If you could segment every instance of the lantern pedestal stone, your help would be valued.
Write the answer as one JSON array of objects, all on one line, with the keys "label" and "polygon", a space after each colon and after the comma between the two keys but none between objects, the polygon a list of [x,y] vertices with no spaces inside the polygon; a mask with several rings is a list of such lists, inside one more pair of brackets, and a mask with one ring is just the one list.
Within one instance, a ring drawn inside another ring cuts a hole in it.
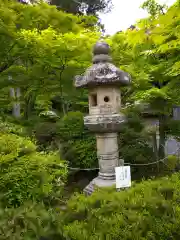
[{"label": "lantern pedestal stone", "polygon": [[107,180],[101,179],[98,175],[98,177],[92,180],[89,184],[84,190],[85,195],[88,195],[86,196],[90,195],[98,188],[111,187],[115,185],[116,183],[115,179],[113,180],[109,180],[105,179]]},{"label": "lantern pedestal stone", "polygon": [[84,123],[87,128],[95,134],[96,138],[97,152],[97,156],[99,163],[99,172],[97,177],[90,182],[88,186],[84,190],[85,194],[89,195],[98,187],[109,187],[115,185],[115,167],[118,167],[120,165],[118,145],[118,134],[124,125],[125,119],[124,115],[120,113],[121,105],[121,96],[120,87],[124,86],[129,85],[130,81],[130,76],[126,73],[115,67],[111,62],[111,57],[109,56],[109,52],[110,48],[106,43],[100,42],[94,46],[93,55],[94,53],[93,61],[93,65],[89,68],[87,70],[84,76],[77,76],[75,82],[75,86],[78,88],[89,88],[89,115],[84,117]]},{"label": "lantern pedestal stone", "polygon": [[93,180],[84,190],[85,194],[89,195],[93,192],[96,187],[109,187],[113,185],[115,185],[115,169],[119,164],[119,154],[118,150],[117,133],[103,133],[105,134],[100,134],[96,135],[97,145],[97,154],[99,162],[99,168],[100,168],[99,172],[98,177]]}]

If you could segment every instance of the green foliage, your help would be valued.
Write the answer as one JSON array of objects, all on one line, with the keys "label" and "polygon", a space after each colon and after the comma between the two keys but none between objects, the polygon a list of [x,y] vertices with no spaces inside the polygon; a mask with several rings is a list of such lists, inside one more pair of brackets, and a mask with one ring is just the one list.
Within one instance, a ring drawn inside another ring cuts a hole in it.
[{"label": "green foliage", "polygon": [[[0,2],[1,23],[0,28],[1,36],[0,43],[2,47],[0,55],[0,89],[4,97],[0,99],[0,104],[3,105],[6,103],[6,109],[2,108],[4,112],[10,111],[12,107],[12,99],[9,98],[9,88],[18,86],[21,90],[21,96],[19,100],[21,107],[21,112],[27,120],[34,114],[39,114],[39,110],[50,110],[51,106],[50,99],[58,94],[64,100],[62,110],[63,110],[67,96],[72,98],[72,101],[77,98],[77,93],[73,87],[72,79],[89,65],[91,57],[89,50],[99,37],[99,33],[93,31],[94,27],[87,27],[87,23],[91,21],[91,17],[74,16],[58,10],[53,6],[43,3],[35,5],[25,5],[12,1],[5,1]],[[11,75],[12,80],[8,81]]]},{"label": "green foliage", "polygon": [[12,123],[9,121],[7,121],[7,119],[0,118],[0,132],[1,134],[6,133],[12,133],[18,135],[24,135],[25,133],[25,132],[24,128],[20,125]]},{"label": "green foliage", "polygon": [[1,209],[0,214],[0,239],[5,240],[11,240],[12,238],[16,240],[40,239],[40,237],[45,237],[49,239],[60,239],[64,240],[71,239],[77,240],[100,239],[120,239],[124,240],[135,239],[159,239],[166,240],[169,238],[176,240],[180,238],[179,229],[180,218],[179,203],[180,175],[176,173],[170,177],[166,177],[158,180],[150,180],[135,184],[134,182],[130,189],[119,192],[115,192],[114,188],[97,190],[92,196],[87,197],[82,194],[76,195],[69,200],[66,211],[62,212],[59,208],[48,208],[42,203],[36,203],[28,202],[16,209]]},{"label": "green foliage", "polygon": [[[179,34],[177,33],[178,29],[180,8],[178,3],[173,5],[169,8],[162,14],[163,7],[158,4],[153,0],[151,1],[146,1],[143,5],[144,7],[149,9],[150,12],[153,12],[149,18],[143,19],[137,24],[140,30],[136,31],[129,32],[127,36],[133,51],[137,56],[135,65],[137,65],[147,74],[148,78],[146,82],[146,91],[153,87],[153,91],[151,93],[151,101],[154,97],[154,101],[158,102],[159,96],[168,99],[167,103],[171,103],[170,104],[172,108],[172,104],[178,104],[179,100],[179,96],[178,89],[174,86],[177,85],[178,81],[177,77],[178,73],[178,68],[179,56],[179,51],[177,47],[179,42]],[[154,19],[154,14],[157,16]]]},{"label": "green foliage", "polygon": [[56,123],[45,121],[40,121],[34,126],[33,131],[39,145],[43,145],[47,147],[54,139],[57,135],[57,130]]},{"label": "green foliage", "polygon": [[58,133],[62,140],[63,139],[65,141],[67,140],[79,138],[84,135],[85,135],[86,131],[84,127],[83,114],[80,112],[70,112],[64,116],[58,124],[59,131]]},{"label": "green foliage", "polygon": [[122,131],[119,136],[120,153],[125,162],[132,163],[146,163],[152,161],[153,157],[153,152],[152,147],[150,143],[150,137],[148,134],[144,134],[145,130],[145,126],[142,119],[140,110],[136,107],[130,106],[125,109],[124,112],[125,113],[127,118],[127,122],[122,130]]},{"label": "green foliage", "polygon": [[[35,152],[36,148],[36,146],[28,139],[23,138],[23,137],[12,134],[1,134],[0,139],[1,159],[1,163],[2,163],[7,160],[10,161],[19,156],[20,155],[24,156],[23,155]],[[11,155],[12,157],[12,158],[10,157]]]},{"label": "green foliage", "polygon": [[3,206],[18,206],[22,204],[25,200],[30,200],[40,201],[49,196],[54,192],[62,190],[63,183],[66,177],[66,169],[65,165],[54,152],[49,154],[36,152],[36,146],[28,139],[12,134],[2,134],[0,137],[0,186],[1,191],[0,196],[0,201]]},{"label": "green foliage", "polygon": [[81,140],[82,139],[76,140],[72,140],[68,141],[67,145],[65,144],[62,152],[64,157],[69,163],[71,166],[76,167],[85,168],[89,168],[98,167],[98,162],[96,152],[96,141],[94,137],[93,136],[89,136]]},{"label": "green foliage", "polygon": [[169,119],[172,112],[173,105],[179,105],[180,101],[180,95],[178,86],[179,84],[179,33],[178,33],[180,6],[179,8],[178,0],[174,5],[167,9],[166,6],[158,4],[155,0],[145,1],[142,7],[148,11],[150,15],[148,18],[142,19],[137,23],[137,28],[133,30],[128,30],[125,32],[117,34],[111,38],[113,49],[114,58],[117,65],[122,66],[121,68],[129,72],[132,77],[132,89],[126,89],[122,96],[124,95],[123,102],[133,102],[139,100],[150,105],[152,112],[156,111],[158,113],[160,142],[158,152],[160,158],[164,157],[165,141],[168,132],[166,131],[167,119]]},{"label": "green foliage", "polygon": [[70,112],[62,118],[57,125],[57,134],[58,134],[61,141],[63,147],[62,152],[63,156],[70,164],[70,165],[78,167],[93,167],[97,166],[98,160],[97,162],[96,153],[96,144],[95,137],[86,129],[85,128],[83,118],[83,114],[80,112]]},{"label": "green foliage", "polygon": [[[2,16],[1,14],[2,20],[5,20],[4,25],[8,23],[11,28],[11,31],[17,28],[18,30],[21,29],[36,29],[36,28],[41,30],[45,29],[49,26],[51,26],[60,32],[77,31],[83,26],[83,24],[82,20],[83,18],[85,23],[86,18],[85,17],[77,16],[70,14],[68,14],[62,11],[58,11],[56,7],[55,6],[51,6],[46,3],[42,2],[36,5],[24,5],[15,1],[2,0],[1,3],[1,10]],[[7,32],[10,29],[6,29]],[[87,16],[87,19],[90,19],[90,17],[88,18]],[[13,20],[14,22],[11,21]],[[15,24],[17,23],[18,25]]]},{"label": "green foliage", "polygon": [[180,122],[179,120],[175,120],[171,119],[168,121],[167,132],[168,134],[174,137],[178,140],[179,140],[180,136]]},{"label": "green foliage", "polygon": [[164,4],[162,5],[158,4],[155,0],[147,0],[149,1],[145,1],[142,5],[141,7],[146,10],[147,10],[149,14],[153,17],[157,17],[160,14],[164,14],[165,10],[168,7]]},{"label": "green foliage", "polygon": [[[87,199],[82,195],[75,196],[68,204],[68,208],[65,214],[59,214],[63,185],[66,179],[67,173],[66,164],[51,150],[60,150],[63,159],[67,159],[69,166],[84,168],[97,166],[95,137],[84,127],[83,115],[88,109],[87,96],[87,91],[77,91],[73,86],[73,80],[74,76],[82,73],[91,63],[91,48],[100,36],[96,17],[78,16],[59,11],[53,6],[43,3],[32,5],[23,5],[14,1],[2,0],[0,4],[0,98],[0,108],[2,114],[10,113],[13,103],[18,100],[21,106],[21,112],[25,119],[12,124],[10,119],[6,122],[4,117],[0,122],[0,240],[39,239],[43,236],[53,239],[119,239],[135,239],[148,240],[159,239],[166,240],[170,238],[180,240],[179,227],[180,221],[179,200],[180,178],[179,174],[154,181],[143,182],[126,191],[116,192],[112,189],[99,191]],[[123,32],[107,39],[112,48],[112,56],[117,66],[131,74],[132,78],[132,87],[122,89],[122,104],[131,103],[136,100],[146,102],[163,117],[169,118],[173,104],[180,104],[179,79],[179,22],[180,10],[178,2],[163,14],[164,7],[153,1],[147,1],[142,5],[152,14],[149,18],[141,20],[138,24],[138,30]],[[140,113],[132,108],[126,113],[128,121],[119,136],[120,156],[128,163],[146,163],[155,160],[150,142],[150,135],[145,129]],[[179,137],[179,122],[168,123],[169,129],[165,128],[165,122],[161,121],[160,125],[160,139],[162,144],[166,133]],[[89,15],[107,7],[104,1],[91,1],[87,0],[85,9]],[[179,162],[175,156],[169,156],[162,169],[167,174],[175,169]],[[42,118],[39,114],[43,111],[47,111],[55,110],[61,119]],[[150,169],[142,168],[132,168],[133,176],[137,173],[143,178],[151,174]],[[21,98],[9,98],[9,90],[16,87],[21,88]],[[25,133],[36,137],[36,144],[26,137]],[[75,12],[80,10],[79,5],[74,2],[72,7]],[[68,1],[63,1],[63,8],[71,8]],[[56,108],[52,101],[56,97]],[[47,152],[37,152],[44,148]],[[54,148],[50,145],[57,143]]]},{"label": "green foliage", "polygon": [[179,164],[179,160],[177,156],[171,155],[170,154],[165,162],[165,167],[167,170],[168,172],[168,170],[171,171],[175,170],[178,164]]},{"label": "green foliage", "polygon": [[61,230],[61,226],[58,217],[59,212],[52,209],[47,209],[43,203],[39,203],[39,204],[31,202],[27,202],[27,203],[18,208],[14,209],[13,208],[9,209],[0,209],[0,240],[13,240],[11,239],[18,240],[34,240],[46,238],[56,240],[60,239],[65,240],[62,234]]},{"label": "green foliage", "polygon": [[63,159],[67,160],[71,166],[76,167],[95,167],[98,163],[96,155],[96,142],[95,138],[92,133],[91,133],[85,128],[83,118],[83,113],[79,112],[70,112],[61,118],[55,121],[45,120],[39,118],[32,121],[31,125],[27,126],[29,132],[35,136],[38,145],[38,149],[45,149],[49,151],[55,150],[59,150],[61,155]]},{"label": "green foliage", "polygon": [[88,198],[83,195],[78,195],[74,197],[69,201],[67,210],[64,215],[64,234],[67,239],[81,240],[86,239],[120,239],[124,240],[135,239],[159,239],[166,240],[170,238],[178,240],[180,236],[179,227],[180,220],[179,199],[180,177],[179,173],[175,175],[157,180],[151,180],[142,182],[142,183],[133,185],[131,189],[119,192],[115,192],[114,189],[107,189],[98,191]]}]

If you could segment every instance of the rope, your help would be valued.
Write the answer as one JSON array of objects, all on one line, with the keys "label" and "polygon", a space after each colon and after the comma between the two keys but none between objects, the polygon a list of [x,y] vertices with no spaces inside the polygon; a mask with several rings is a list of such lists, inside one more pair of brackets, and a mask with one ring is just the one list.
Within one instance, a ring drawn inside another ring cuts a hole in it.
[{"label": "rope", "polygon": [[[148,166],[157,164],[161,162],[163,162],[163,163],[163,164],[168,165],[166,164],[164,162],[168,157],[167,155],[166,157],[157,161],[152,162],[148,163],[138,164],[139,163],[135,164],[137,163],[133,164],[129,163],[124,163],[124,165],[133,166]],[[84,171],[88,171],[99,170],[99,168],[78,168],[66,167],[71,170]],[[175,152],[170,155],[175,155],[180,149],[180,147],[178,148],[177,148]],[[118,158],[116,158],[111,158],[111,160],[114,160]],[[111,155],[112,154],[108,153],[107,156]],[[115,151],[117,152],[113,152],[116,153],[120,151]],[[106,154],[102,155],[105,156],[105,155]],[[108,160],[108,157],[107,158]]]},{"label": "rope", "polygon": [[[164,161],[169,158],[168,157],[167,155],[164,159],[160,159],[160,160],[148,163],[140,164],[134,164],[128,163],[130,164],[126,163],[126,166],[127,164],[131,166],[145,166],[157,164],[161,162],[163,162],[165,165]],[[175,155],[180,149],[180,147],[176,149],[177,150],[170,155]]]},{"label": "rope", "polygon": [[99,170],[99,168],[83,168],[85,169],[81,168],[78,168],[66,167],[71,170],[74,170],[81,171],[79,170],[84,171],[88,171]]}]

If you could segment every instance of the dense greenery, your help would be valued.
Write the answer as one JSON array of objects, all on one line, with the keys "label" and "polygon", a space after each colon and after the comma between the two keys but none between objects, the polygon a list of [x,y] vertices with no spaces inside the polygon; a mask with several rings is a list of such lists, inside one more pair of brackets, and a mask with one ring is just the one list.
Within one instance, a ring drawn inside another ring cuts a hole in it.
[{"label": "dense greenery", "polygon": [[62,212],[60,209],[48,209],[42,204],[26,204],[17,209],[2,210],[1,213],[0,239],[15,239],[36,239],[41,236],[50,237],[50,239],[102,239],[106,238],[113,239],[162,239],[166,240],[169,236],[172,239],[179,240],[179,220],[180,216],[179,209],[179,187],[180,177],[178,173],[171,177],[167,177],[159,180],[151,180],[134,185],[129,191],[114,192],[114,189],[109,189],[100,190],[88,198],[83,195],[75,195],[69,202],[66,210]]},{"label": "dense greenery", "polygon": [[78,195],[74,197],[69,201],[67,210],[64,216],[64,227],[65,236],[69,239],[83,240],[86,239],[122,239],[126,240],[133,239],[145,239],[149,240],[154,239],[179,239],[180,235],[179,226],[180,217],[179,206],[179,193],[180,175],[176,174],[169,178],[168,177],[158,180],[150,180],[146,182],[143,182],[134,186],[129,191],[114,192],[114,189],[105,190],[101,190],[88,198],[83,195]]},{"label": "dense greenery", "polygon": [[[160,239],[164,240],[171,239],[179,240],[180,235],[179,226],[180,221],[179,202],[180,177],[178,173],[171,175],[179,166],[179,159],[175,156],[170,156],[162,162],[148,166],[132,167],[132,179],[136,180],[131,189],[120,192],[110,189],[99,190],[89,198],[82,195],[75,195],[67,202],[67,197],[72,194],[67,191],[66,182],[69,174],[68,167],[76,168],[86,168],[97,167],[96,146],[95,136],[86,129],[83,122],[83,116],[88,113],[88,90],[77,90],[73,85],[73,80],[75,75],[83,74],[86,69],[92,62],[91,49],[95,42],[101,37],[111,45],[114,64],[132,75],[132,85],[122,89],[122,110],[128,120],[119,135],[120,157],[124,159],[126,163],[137,164],[149,164],[165,157],[165,141],[170,136],[174,136],[178,141],[180,134],[180,123],[172,118],[172,107],[180,104],[179,81],[179,50],[180,36],[179,32],[180,6],[179,0],[171,8],[158,4],[155,0],[145,1],[141,6],[149,12],[149,17],[138,22],[135,29],[129,29],[109,37],[102,37],[97,15],[100,10],[106,10],[110,1],[61,1],[62,6],[58,8],[52,4],[59,5],[58,1],[48,4],[43,1],[31,1],[37,4],[22,4],[17,1],[1,0],[0,5],[0,162],[0,240],[32,240],[44,238],[51,239],[136,239],[147,240]],[[157,128],[145,124],[144,115],[147,110],[159,120],[158,130],[160,135],[159,146],[157,142],[156,135]],[[143,178],[156,178],[144,182]],[[63,210],[66,204],[68,209]]]},{"label": "dense greenery", "polygon": [[63,189],[63,187],[67,177],[67,172],[66,165],[63,161],[59,159],[57,153],[36,152],[36,146],[30,139],[17,135],[13,133],[6,133],[6,129],[2,129],[0,137],[0,187],[1,191],[0,194],[0,198],[1,206],[8,207],[15,207],[19,206],[28,200],[38,201],[42,201],[48,198],[50,199],[53,198],[53,193],[58,191],[60,195],[60,193]]},{"label": "dense greenery", "polygon": [[[1,30],[2,34],[1,43],[2,48],[0,57],[1,63],[0,69],[1,75],[0,82],[1,93],[0,104],[2,114],[6,115],[11,113],[28,127],[28,132],[31,136],[35,134],[41,149],[46,148],[56,150],[60,147],[59,142],[64,142],[63,131],[57,130],[65,119],[69,111],[80,111],[84,114],[88,112],[87,91],[77,90],[73,87],[73,79],[76,74],[81,74],[91,63],[91,48],[100,36],[100,29],[93,24],[97,22],[97,18],[72,15],[59,11],[54,7],[44,3],[33,5],[23,5],[16,2],[3,0],[1,4]],[[133,104],[136,100],[149,103],[152,110],[158,112],[160,139],[159,150],[155,153],[156,158],[163,158],[165,142],[168,133],[172,133],[168,125],[173,105],[179,103],[179,95],[176,86],[178,79],[174,72],[178,61],[178,53],[160,53],[167,50],[162,50],[164,40],[168,46],[168,31],[162,32],[161,23],[168,24],[166,29],[171,29],[178,20],[166,21],[166,17],[173,17],[179,7],[178,3],[166,11],[166,15],[161,13],[159,6],[153,0],[150,4],[144,3],[143,7],[149,9],[150,17],[137,23],[139,30],[129,30],[115,35],[106,39],[112,47],[112,54],[115,64],[132,75],[133,83],[132,88],[123,88],[122,93],[122,102],[124,106],[127,102]],[[68,161],[72,162],[71,157],[76,166],[95,166],[95,156],[89,156],[90,161],[86,160],[87,153],[86,149],[95,149],[93,138],[88,133],[84,140],[80,136],[84,134],[79,132],[79,141],[76,137],[76,144],[69,135],[68,144],[62,144],[62,151]],[[146,133],[147,140],[141,135],[145,132],[142,127],[140,136],[135,134],[138,130],[134,124],[131,131],[126,131],[124,137],[129,136],[130,139],[124,139],[121,143],[122,149],[121,153],[123,158],[129,162],[130,158],[135,154],[140,161],[150,161],[151,155],[146,159],[141,160],[148,148],[149,137]],[[132,145],[137,146],[133,149],[139,149],[136,153],[132,153],[126,158],[126,144],[131,139],[130,135],[139,138],[139,142],[145,142],[144,148],[138,147],[135,140]],[[61,118],[56,122],[45,121],[39,116],[41,111],[53,110]],[[84,143],[87,147],[81,147]],[[150,33],[147,34],[147,28]]]},{"label": "dense greenery", "polygon": [[96,156],[96,146],[95,137],[84,127],[83,114],[80,112],[69,112],[68,114],[63,117],[57,126],[57,131],[59,134],[59,138],[61,139],[62,149],[62,154],[64,158],[65,159],[70,162],[71,167],[72,166],[81,167],[87,168],[85,167],[96,167],[98,162]]}]

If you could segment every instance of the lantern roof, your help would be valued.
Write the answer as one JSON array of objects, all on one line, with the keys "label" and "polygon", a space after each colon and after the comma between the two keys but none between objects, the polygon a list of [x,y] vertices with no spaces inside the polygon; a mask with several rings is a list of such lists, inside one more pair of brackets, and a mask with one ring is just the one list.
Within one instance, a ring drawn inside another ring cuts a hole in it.
[{"label": "lantern roof", "polygon": [[88,68],[83,76],[76,76],[75,79],[75,87],[80,88],[88,88],[98,86],[100,85],[123,86],[129,85],[131,81],[131,78],[129,74],[121,70],[114,65],[112,63],[112,59],[110,56],[110,46],[105,42],[97,42],[94,47],[93,50],[93,61],[92,59],[93,64],[92,66]]}]

